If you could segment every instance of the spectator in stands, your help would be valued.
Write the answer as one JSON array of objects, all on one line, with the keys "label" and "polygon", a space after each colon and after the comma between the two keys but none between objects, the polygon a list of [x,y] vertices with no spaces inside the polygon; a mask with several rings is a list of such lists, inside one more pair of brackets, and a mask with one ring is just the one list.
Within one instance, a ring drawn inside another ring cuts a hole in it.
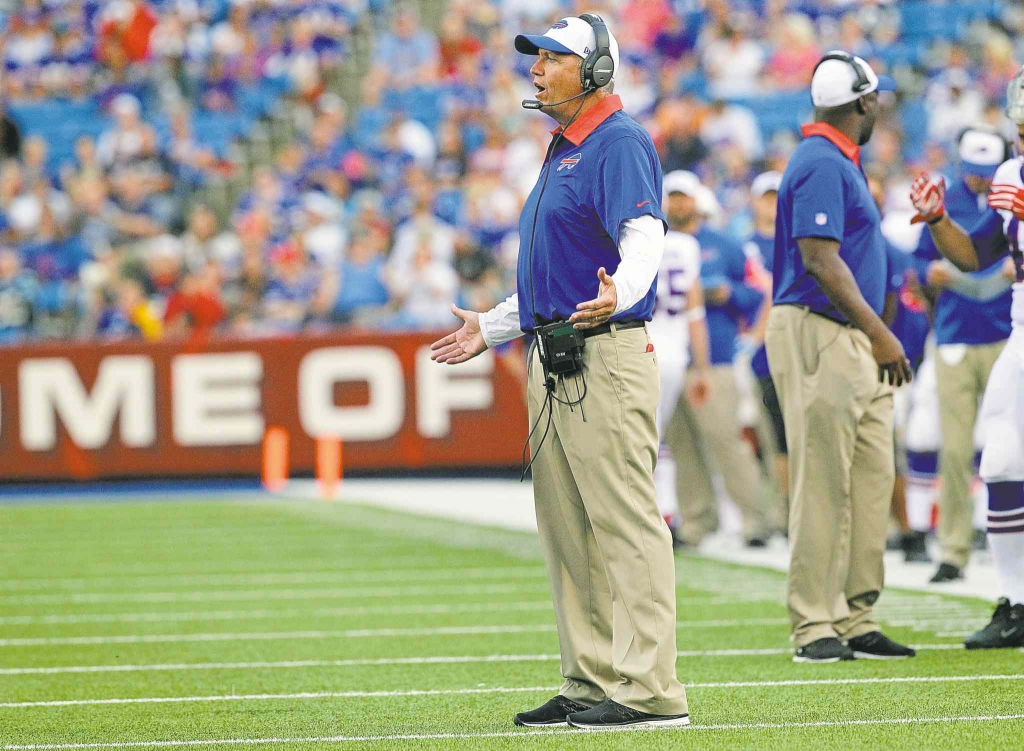
[{"label": "spectator in stands", "polygon": [[928,138],[946,144],[952,143],[963,129],[980,121],[984,115],[985,99],[981,92],[976,89],[969,74],[961,68],[950,68],[929,89],[925,105],[929,111]]},{"label": "spectator in stands", "polygon": [[760,159],[763,154],[764,148],[761,133],[757,120],[751,111],[745,107],[733,104],[728,104],[722,100],[715,100],[711,105],[700,131],[702,141],[713,148],[725,144],[734,144],[740,148],[745,159],[750,162]]},{"label": "spectator in stands", "polygon": [[213,262],[206,264],[197,271],[186,276],[178,289],[172,292],[168,299],[164,315],[165,332],[167,336],[178,337],[191,335],[198,336],[207,335],[226,319],[226,311],[221,295],[219,270]]},{"label": "spectator in stands", "polygon": [[157,16],[144,0],[111,0],[103,9],[101,17],[97,42],[97,54],[100,60],[108,61],[120,57],[131,63],[144,61],[148,55],[150,34],[157,24]]},{"label": "spectator in stands", "polygon": [[435,249],[436,244],[432,235],[420,225],[407,227],[406,248],[411,247],[412,254],[407,266],[389,265],[385,270],[385,282],[391,297],[399,308],[390,325],[395,329],[438,330],[450,325],[451,313],[451,301],[457,294],[459,279],[451,264],[451,254],[446,258],[439,256]]},{"label": "spectator in stands", "polygon": [[35,305],[38,294],[38,286],[33,275],[23,269],[18,251],[10,247],[0,247],[0,344],[6,345],[17,344],[31,337]]},{"label": "spectator in stands", "polygon": [[761,74],[765,63],[765,56],[760,44],[746,37],[743,27],[739,24],[724,26],[719,38],[711,42],[704,51],[702,58],[703,65],[709,79],[709,89],[712,96],[721,99],[751,96],[758,92]]},{"label": "spectator in stands", "polygon": [[339,267],[339,290],[333,305],[333,318],[342,323],[364,324],[382,315],[382,309],[389,303],[390,295],[384,280],[385,260],[379,252],[369,230],[363,227],[357,227],[347,254]]},{"label": "spectator in stands", "polygon": [[139,100],[131,94],[120,94],[111,102],[111,112],[115,120],[114,127],[102,133],[97,144],[97,149],[100,162],[106,168],[127,164],[141,155],[147,142],[154,142],[152,128],[141,120],[141,106]]},{"label": "spectator in stands", "polygon": [[276,245],[270,253],[271,271],[263,298],[263,313],[268,329],[277,332],[292,332],[300,330],[310,314],[312,302],[321,282],[317,268],[309,263],[300,244],[291,239]]},{"label": "spectator in stands", "polygon": [[786,15],[779,27],[779,35],[774,52],[767,63],[765,84],[784,90],[796,90],[806,87],[809,83],[815,66],[821,56],[821,52],[815,40],[816,34],[814,26],[807,16],[797,13]]},{"label": "spectator in stands", "polygon": [[344,258],[347,244],[347,234],[341,223],[341,208],[335,200],[319,192],[312,191],[305,194],[302,199],[302,216],[300,220],[302,245],[310,257],[323,269],[336,269]]},{"label": "spectator in stands", "polygon": [[374,72],[382,78],[387,87],[402,90],[413,86],[430,84],[437,80],[440,61],[438,41],[434,35],[420,26],[419,10],[417,4],[404,1],[395,4],[390,30],[379,37],[374,63]]}]

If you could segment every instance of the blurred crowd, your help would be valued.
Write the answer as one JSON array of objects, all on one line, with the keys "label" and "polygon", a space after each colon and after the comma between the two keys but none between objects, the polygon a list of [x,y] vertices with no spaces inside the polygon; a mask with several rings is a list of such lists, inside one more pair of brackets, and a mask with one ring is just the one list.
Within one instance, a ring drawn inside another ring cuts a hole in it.
[{"label": "blurred crowd", "polygon": [[[982,121],[1005,131],[1001,109],[1005,86],[1020,58],[1024,13],[1011,2],[905,2],[833,0],[427,0],[29,0],[0,2],[0,112],[0,343],[50,338],[172,337],[211,333],[259,337],[343,325],[395,330],[447,328],[450,302],[485,310],[514,289],[519,210],[539,171],[552,121],[519,105],[534,92],[527,72],[532,61],[514,53],[511,38],[522,29],[540,32],[558,17],[592,10],[604,14],[622,47],[615,93],[653,135],[666,171],[692,169],[715,194],[706,211],[709,224],[739,241],[752,234],[751,177],[768,169],[782,170],[811,108],[806,90],[816,61],[827,48],[850,50],[898,78],[900,93],[888,99],[865,158],[866,170],[882,183],[892,242],[912,250],[906,187],[917,168],[944,169],[962,127]],[[908,14],[913,10],[934,21],[925,31]]]}]

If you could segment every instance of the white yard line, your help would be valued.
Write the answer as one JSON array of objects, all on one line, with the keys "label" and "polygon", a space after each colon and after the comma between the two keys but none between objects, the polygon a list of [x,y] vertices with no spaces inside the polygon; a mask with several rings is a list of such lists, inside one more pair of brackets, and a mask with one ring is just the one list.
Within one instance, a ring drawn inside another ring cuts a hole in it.
[{"label": "white yard line", "polygon": [[460,568],[455,567],[431,568],[429,559],[423,559],[419,567],[375,570],[358,570],[279,572],[246,574],[235,573],[177,576],[173,575],[95,579],[78,578],[58,579],[46,584],[47,580],[34,579],[0,581],[0,590],[21,591],[38,589],[75,590],[84,589],[86,584],[102,583],[104,587],[119,588],[134,584],[159,583],[167,585],[197,586],[264,585],[268,586],[322,583],[428,581],[469,579],[546,578],[544,566],[484,567]]},{"label": "white yard line", "polygon": [[98,623],[157,623],[162,622],[225,621],[319,617],[342,617],[376,615],[397,615],[466,613],[512,611],[535,611],[552,610],[551,600],[538,601],[394,606],[367,606],[344,608],[323,608],[305,609],[299,608],[166,612],[78,614],[57,614],[0,616],[0,625],[44,625]]},{"label": "white yard line", "polygon": [[[580,731],[568,729],[526,729],[528,730],[481,733],[447,733],[390,735],[283,737],[273,738],[241,738],[197,740],[139,741],[99,743],[45,744],[13,744],[0,747],[4,751],[73,751],[88,749],[148,747],[191,747],[245,745],[279,745],[326,743],[437,740],[462,740],[521,737],[527,738],[545,735],[580,735]],[[614,732],[678,732],[691,733],[705,731],[778,730],[812,728],[834,728],[860,726],[883,726],[1013,721],[1024,719],[1024,714],[978,715],[933,717],[862,719],[827,721],[779,723],[750,723],[694,725],[684,728],[665,728],[653,730],[623,730]]]},{"label": "white yard line", "polygon": [[[85,613],[76,614],[56,613],[0,616],[0,625],[45,625],[99,623],[147,623],[261,619],[390,615],[551,610],[551,600],[545,599],[536,601],[394,606],[365,606],[326,608],[289,608],[273,609],[151,612]],[[737,597],[700,596],[678,598],[680,608],[692,605],[736,605],[769,601],[755,597]]]},{"label": "white yard line", "polygon": [[[264,632],[240,632],[181,634],[148,634],[10,638],[0,639],[0,647],[13,647],[153,643],[295,640],[327,638],[379,638],[421,636],[453,636],[510,633],[547,632],[556,630],[555,624],[539,624],[521,625],[504,624],[497,625],[331,630]],[[710,629],[778,625],[788,624],[789,620],[785,618],[762,618],[754,619],[677,621],[678,629]]]},{"label": "white yard line", "polygon": [[539,579],[523,584],[449,585],[422,585],[418,586],[330,588],[275,590],[220,590],[152,592],[76,593],[14,596],[3,598],[3,605],[127,603],[219,602],[250,601],[278,601],[357,598],[364,599],[479,594],[511,594],[549,591],[546,580]]},{"label": "white yard line", "polygon": [[[120,673],[207,670],[257,670],[380,666],[397,665],[450,664],[555,661],[560,659],[559,654],[533,654],[529,655],[482,655],[347,659],[343,660],[320,660],[196,663],[170,663],[33,667],[20,667],[0,668],[0,675],[38,675],[92,673]],[[679,650],[676,657],[685,658],[771,656],[792,654],[792,649],[782,648],[757,649]],[[963,650],[962,644],[923,644],[913,646],[919,650]]]},{"label": "white yard line", "polygon": [[[0,702],[1,709],[79,706],[224,702],[334,699],[393,698],[428,696],[558,691],[558,686],[531,686],[527,687],[499,687],[448,689],[424,689],[365,691],[240,694],[195,696],[118,698],[12,702]],[[685,683],[686,689],[721,689],[820,686],[911,683],[953,683],[1024,680],[1024,674],[997,674],[993,675],[971,675],[907,677],[849,678],[764,681]]]},{"label": "white yard line", "polygon": [[335,638],[375,638],[425,636],[459,636],[510,633],[553,632],[556,628],[554,624],[537,624],[531,625],[454,626],[430,628],[323,630],[281,632],[215,633],[181,634],[123,635],[23,638],[0,639],[0,647],[12,647],[154,643],[298,640]]}]

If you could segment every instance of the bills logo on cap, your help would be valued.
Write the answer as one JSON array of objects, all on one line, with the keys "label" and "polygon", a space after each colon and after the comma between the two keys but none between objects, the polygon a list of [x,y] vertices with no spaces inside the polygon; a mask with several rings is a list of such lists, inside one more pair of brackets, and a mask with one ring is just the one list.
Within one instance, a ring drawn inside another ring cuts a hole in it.
[{"label": "bills logo on cap", "polygon": [[551,29],[564,29],[568,27],[568,22],[564,19],[556,22],[552,25]]},{"label": "bills logo on cap", "polygon": [[582,157],[582,153],[577,153],[564,158],[560,161],[559,166],[556,171],[560,172],[564,169],[571,171],[575,167]]}]

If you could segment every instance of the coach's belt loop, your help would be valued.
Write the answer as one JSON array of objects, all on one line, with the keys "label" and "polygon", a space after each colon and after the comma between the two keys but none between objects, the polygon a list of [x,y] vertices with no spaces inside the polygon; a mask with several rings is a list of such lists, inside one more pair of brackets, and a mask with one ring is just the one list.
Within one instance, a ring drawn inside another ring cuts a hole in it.
[{"label": "coach's belt loop", "polygon": [[609,332],[611,337],[614,338],[616,337],[617,325],[617,323],[613,322],[611,323],[610,324],[610,332]]}]

